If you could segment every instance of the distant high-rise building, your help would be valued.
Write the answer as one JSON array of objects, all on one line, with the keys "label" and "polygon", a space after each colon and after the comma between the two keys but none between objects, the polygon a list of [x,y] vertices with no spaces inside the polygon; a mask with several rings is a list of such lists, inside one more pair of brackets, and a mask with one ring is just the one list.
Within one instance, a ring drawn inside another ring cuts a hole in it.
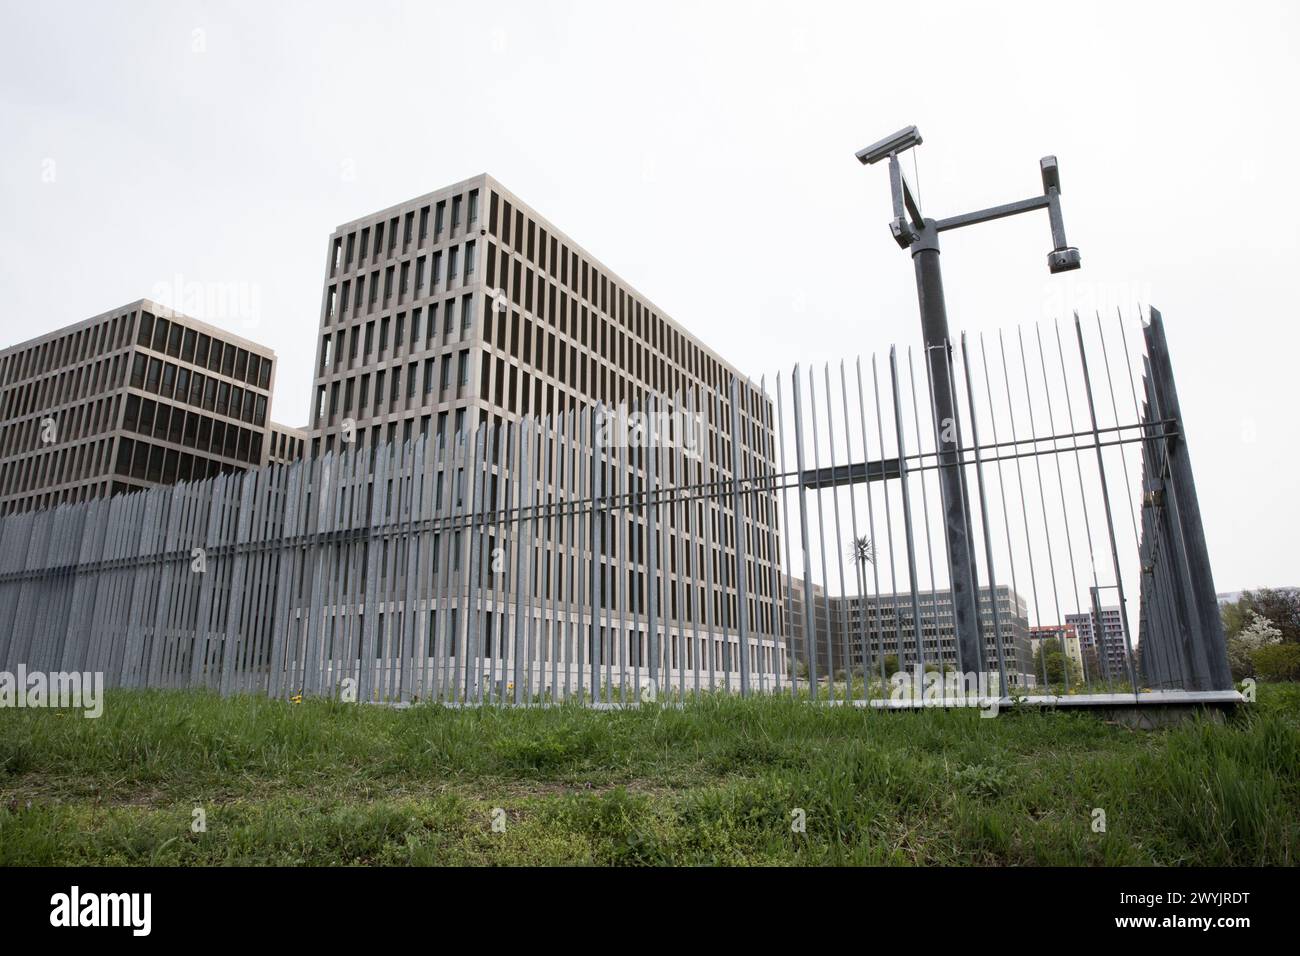
[{"label": "distant high-rise building", "polygon": [[[865,646],[870,666],[878,672],[882,657],[905,671],[920,662],[915,635],[918,616],[926,665],[957,666],[957,654],[951,592],[947,590],[918,592],[915,610],[910,592],[871,595],[827,596],[822,587],[814,583],[811,604],[819,678],[862,670]],[[999,585],[994,592],[982,587],[979,593],[980,622],[985,644],[985,672],[998,673],[998,632],[1001,636],[1008,683],[1012,686],[1036,686],[1025,600],[1008,587]],[[803,580],[798,575],[785,578],[791,620],[789,629],[791,666],[800,666],[809,660]],[[995,595],[997,630],[994,626]]]},{"label": "distant high-rise building", "polygon": [[0,351],[0,514],[52,506],[154,485],[190,480],[265,464],[275,357],[272,350],[145,300],[141,300]]},{"label": "distant high-rise building", "polygon": [[1065,623],[1073,627],[1078,635],[1085,664],[1087,677],[1092,680],[1127,680],[1128,670],[1124,620],[1121,609],[1117,606],[1099,608],[1101,623],[1099,641],[1093,613],[1065,614]]},{"label": "distant high-rise building", "polygon": [[[446,458],[480,427],[532,419],[559,422],[575,410],[641,408],[649,401],[691,394],[700,434],[708,449],[694,480],[725,491],[734,472],[755,475],[776,470],[773,403],[738,371],[493,178],[481,175],[340,225],[328,240],[309,432],[312,457],[352,447],[355,453],[425,437],[441,484]],[[697,497],[692,513],[670,517],[671,507],[659,511],[667,532],[652,568],[646,544],[650,528],[645,511],[631,513],[604,542],[610,583],[599,599],[640,618],[603,653],[634,665],[647,655],[646,575],[658,574],[663,602],[658,618],[665,665],[670,671],[708,669],[735,674],[743,669],[738,654],[742,607],[752,641],[750,669],[769,676],[784,669],[781,608],[774,598],[779,571],[775,493],[750,495],[745,567],[739,567],[736,537],[727,533],[734,508],[729,493]],[[643,454],[613,455],[621,473],[606,476],[607,490],[643,488],[649,478]],[[568,493],[540,471],[533,479],[543,495]],[[731,386],[737,381],[737,441],[733,443]],[[559,575],[534,587],[550,592],[560,585]]]},{"label": "distant high-rise building", "polygon": [[[862,646],[865,641],[874,664],[879,654],[899,656],[899,666],[906,669],[919,662],[915,624],[919,616],[925,662],[950,668],[958,667],[957,649],[951,590],[918,591],[914,609],[911,592],[845,597],[843,615],[832,605],[832,628],[840,627],[849,667],[860,670],[863,660]],[[980,587],[978,593],[980,629],[983,636],[985,673],[996,675],[999,671],[999,636],[1009,686],[1035,686],[1026,601],[1005,585],[994,588]]]}]

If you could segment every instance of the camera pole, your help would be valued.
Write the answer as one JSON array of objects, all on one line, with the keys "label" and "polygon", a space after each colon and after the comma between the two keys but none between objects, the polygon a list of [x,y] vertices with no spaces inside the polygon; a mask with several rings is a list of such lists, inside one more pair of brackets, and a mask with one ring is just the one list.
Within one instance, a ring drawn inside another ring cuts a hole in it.
[{"label": "camera pole", "polygon": [[937,221],[924,218],[898,161],[898,154],[923,142],[914,125],[856,153],[865,166],[888,158],[894,216],[890,229],[899,247],[912,250],[924,344],[931,382],[932,412],[937,443],[946,550],[949,562],[954,620],[960,667],[966,672],[985,670],[978,604],[978,590],[969,507],[961,457],[961,436],[951,369],[951,347],[940,263],[939,232],[1044,208],[1048,209],[1054,248],[1047,258],[1052,274],[1080,268],[1079,250],[1067,245],[1060,207],[1059,169],[1054,155],[1040,160],[1044,195]]},{"label": "camera pole", "polygon": [[932,407],[939,458],[939,477],[947,554],[950,571],[954,621],[960,666],[963,672],[983,672],[985,668],[979,621],[978,592],[968,497],[960,461],[960,430],[952,384],[950,338],[942,280],[938,235],[932,220],[925,220],[910,245],[916,280],[925,355],[931,383]]}]

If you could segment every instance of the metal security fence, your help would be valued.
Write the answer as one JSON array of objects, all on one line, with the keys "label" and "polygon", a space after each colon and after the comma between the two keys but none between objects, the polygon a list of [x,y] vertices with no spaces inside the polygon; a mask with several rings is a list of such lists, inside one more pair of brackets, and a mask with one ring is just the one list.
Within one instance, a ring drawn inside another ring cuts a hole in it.
[{"label": "metal security fence", "polygon": [[[1141,619],[1139,628],[1142,672],[1148,683],[1158,686],[1179,686],[1197,690],[1230,689],[1233,685],[1189,456],[1182,434],[1176,433],[1163,440],[1146,440],[1142,447]],[[1182,415],[1161,318],[1153,309],[1152,323],[1145,329],[1147,353],[1144,359],[1143,416],[1181,423]]]},{"label": "metal security fence", "polygon": [[[6,670],[102,671],[110,687],[209,687],[224,693],[338,695],[358,700],[525,704],[572,699],[613,705],[714,692],[792,694],[856,703],[889,696],[899,673],[959,673],[1003,694],[1231,688],[1161,318],[1153,311],[1139,350],[1123,320],[1054,324],[950,343],[943,363],[909,351],[819,370],[799,367],[756,390],[738,386],[653,399],[638,408],[583,406],[549,418],[503,421],[486,414],[458,434],[369,447],[348,441],[322,457],[0,519],[0,661]],[[951,418],[935,416],[936,367],[957,411]],[[968,495],[969,526],[953,527],[950,498]]]}]

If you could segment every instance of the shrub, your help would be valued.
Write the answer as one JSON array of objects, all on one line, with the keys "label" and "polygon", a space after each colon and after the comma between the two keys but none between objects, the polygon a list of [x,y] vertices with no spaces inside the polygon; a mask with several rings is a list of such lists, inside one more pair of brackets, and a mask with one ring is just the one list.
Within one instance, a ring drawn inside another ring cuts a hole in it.
[{"label": "shrub", "polygon": [[1271,644],[1259,648],[1254,651],[1252,658],[1256,673],[1265,680],[1286,681],[1300,680],[1300,644]]}]

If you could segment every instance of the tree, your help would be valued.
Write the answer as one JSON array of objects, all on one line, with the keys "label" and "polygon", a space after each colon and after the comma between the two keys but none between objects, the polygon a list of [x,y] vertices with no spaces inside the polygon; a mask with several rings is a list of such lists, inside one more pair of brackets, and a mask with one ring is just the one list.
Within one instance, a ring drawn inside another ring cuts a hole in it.
[{"label": "tree", "polygon": [[1063,684],[1068,672],[1070,685],[1075,686],[1082,682],[1082,675],[1080,667],[1074,659],[1067,657],[1057,642],[1049,640],[1040,640],[1035,654],[1034,665],[1035,673],[1039,675],[1046,673],[1046,679],[1049,684]]},{"label": "tree", "polygon": [[1300,681],[1300,644],[1275,643],[1258,648],[1254,653],[1252,659],[1255,671],[1262,679],[1276,681]]},{"label": "tree", "polygon": [[1300,589],[1292,588],[1271,589],[1266,588],[1243,592],[1238,601],[1224,605],[1221,612],[1226,636],[1230,639],[1253,625],[1254,615],[1258,614],[1270,622],[1279,630],[1281,643],[1292,644],[1300,643]]},{"label": "tree", "polygon": [[1233,678],[1239,680],[1256,675],[1256,655],[1261,649],[1282,643],[1282,632],[1267,619],[1257,612],[1252,610],[1245,612],[1248,623],[1227,640],[1228,659]]}]

